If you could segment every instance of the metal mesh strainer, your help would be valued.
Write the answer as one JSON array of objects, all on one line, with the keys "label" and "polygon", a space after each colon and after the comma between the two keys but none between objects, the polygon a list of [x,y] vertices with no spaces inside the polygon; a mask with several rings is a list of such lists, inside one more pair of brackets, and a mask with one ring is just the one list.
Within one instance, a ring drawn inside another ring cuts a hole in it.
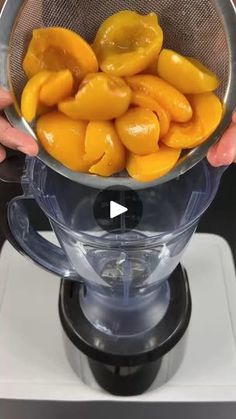
[{"label": "metal mesh strainer", "polygon": [[[0,18],[0,38],[2,46],[2,62],[0,76],[0,84],[12,89],[19,105],[22,91],[26,81],[22,66],[22,61],[32,34],[32,30],[39,27],[58,26],[69,28],[77,32],[87,40],[92,41],[100,24],[108,17],[119,10],[130,9],[145,14],[152,11],[158,14],[165,36],[165,46],[176,50],[181,53],[195,57],[217,73],[221,81],[221,85],[217,93],[225,103],[226,110],[224,119],[214,135],[203,145],[189,152],[169,174],[158,180],[145,185],[150,186],[170,180],[189,169],[203,158],[211,145],[216,141],[230,122],[231,114],[236,104],[236,46],[236,13],[233,0],[204,0],[200,2],[196,0],[37,0],[6,0]],[[41,150],[39,158],[56,171],[78,182],[100,188],[116,185],[123,185],[136,189],[145,187],[123,174],[110,178],[103,178],[91,175],[74,173],[64,167]],[[33,134],[32,128],[12,108],[7,110],[7,116],[12,124],[17,127]]]}]

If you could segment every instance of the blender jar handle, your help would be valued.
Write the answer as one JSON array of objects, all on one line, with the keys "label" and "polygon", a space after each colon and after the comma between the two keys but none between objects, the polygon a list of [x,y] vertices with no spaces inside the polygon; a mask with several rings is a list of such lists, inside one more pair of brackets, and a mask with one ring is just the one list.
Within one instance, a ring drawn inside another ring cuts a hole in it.
[{"label": "blender jar handle", "polygon": [[22,196],[21,180],[25,169],[25,156],[17,152],[7,150],[7,158],[4,162],[0,164],[0,228],[6,238],[18,252],[30,258],[36,263],[47,270],[65,278],[77,279],[78,275],[74,269],[70,264],[63,250],[42,237],[33,227],[30,222],[25,202],[33,197],[29,196]]},{"label": "blender jar handle", "polygon": [[55,245],[40,235],[33,227],[30,222],[27,209],[25,204],[28,199],[32,199],[32,197],[22,196],[15,198],[8,203],[8,222],[11,233],[20,247],[19,251],[25,255],[30,257],[34,262],[47,270],[64,278],[75,279],[78,275],[70,263],[61,247]]}]

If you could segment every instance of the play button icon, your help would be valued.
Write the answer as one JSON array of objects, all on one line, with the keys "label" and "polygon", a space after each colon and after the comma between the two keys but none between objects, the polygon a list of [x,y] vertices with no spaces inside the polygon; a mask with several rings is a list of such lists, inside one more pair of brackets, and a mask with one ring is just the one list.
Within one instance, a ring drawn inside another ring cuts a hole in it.
[{"label": "play button icon", "polygon": [[110,218],[113,219],[127,212],[128,210],[128,208],[113,201],[111,201],[110,204]]},{"label": "play button icon", "polygon": [[98,193],[95,201],[93,210],[95,219],[100,228],[110,233],[118,234],[122,234],[134,229],[139,224],[142,217],[143,205],[138,193],[128,188],[118,187],[108,188]]}]

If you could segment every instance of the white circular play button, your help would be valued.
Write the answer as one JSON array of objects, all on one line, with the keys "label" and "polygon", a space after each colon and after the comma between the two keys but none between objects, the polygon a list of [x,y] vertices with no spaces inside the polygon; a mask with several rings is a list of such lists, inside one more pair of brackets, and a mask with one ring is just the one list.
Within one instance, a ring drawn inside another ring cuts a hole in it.
[{"label": "white circular play button", "polygon": [[142,217],[143,205],[138,193],[128,188],[115,187],[117,188],[108,188],[98,193],[94,205],[94,216],[99,227],[107,231],[121,234],[134,229],[139,224]]},{"label": "white circular play button", "polygon": [[127,212],[128,210],[128,208],[123,206],[123,205],[118,204],[117,202],[111,201],[110,204],[110,218],[113,219]]}]

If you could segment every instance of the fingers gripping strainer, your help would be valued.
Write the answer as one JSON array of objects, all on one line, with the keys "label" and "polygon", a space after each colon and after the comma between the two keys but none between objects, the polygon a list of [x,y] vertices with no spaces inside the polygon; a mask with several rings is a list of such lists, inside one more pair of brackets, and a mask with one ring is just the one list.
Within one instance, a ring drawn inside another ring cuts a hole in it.
[{"label": "fingers gripping strainer", "polygon": [[[123,9],[131,9],[143,14],[151,12],[157,13],[165,35],[165,47],[173,49],[183,54],[197,58],[216,73],[221,81],[221,85],[217,93],[224,102],[225,106],[225,114],[222,122],[214,134],[209,138],[207,142],[186,154],[172,171],[162,178],[147,184],[141,184],[128,177],[125,173],[109,178],[104,178],[92,175],[72,172],[56,161],[41,149],[38,157],[54,170],[79,183],[98,188],[120,185],[136,189],[153,186],[170,180],[187,171],[200,161],[206,154],[211,145],[216,142],[230,123],[232,113],[236,105],[236,10],[232,0],[88,0],[6,0],[1,13],[0,22],[1,57],[0,84],[12,90],[16,99],[17,104],[20,104],[21,93],[26,82],[26,78],[22,68],[22,61],[31,37],[33,29],[41,27],[60,26],[74,30],[91,43],[100,24],[109,16]],[[35,137],[33,126],[29,126],[12,107],[6,110],[6,114],[10,122],[16,127],[24,130]]]}]

